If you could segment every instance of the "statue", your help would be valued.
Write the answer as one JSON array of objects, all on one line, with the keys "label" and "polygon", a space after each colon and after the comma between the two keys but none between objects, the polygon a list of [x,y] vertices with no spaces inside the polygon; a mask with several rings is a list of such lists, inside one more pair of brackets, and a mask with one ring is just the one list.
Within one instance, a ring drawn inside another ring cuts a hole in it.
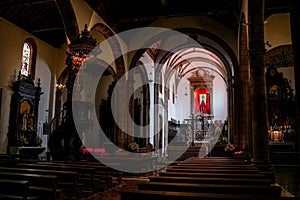
[{"label": "statue", "polygon": [[34,129],[34,113],[30,113],[28,114],[27,125],[27,130],[32,131],[34,131],[35,127]]},{"label": "statue", "polygon": [[277,126],[279,126],[279,122],[278,119],[279,121],[277,114],[274,112],[271,119],[271,123],[272,127]]},{"label": "statue", "polygon": [[28,117],[28,115],[27,110],[25,110],[22,117],[21,126],[21,130],[23,131],[27,131]]}]

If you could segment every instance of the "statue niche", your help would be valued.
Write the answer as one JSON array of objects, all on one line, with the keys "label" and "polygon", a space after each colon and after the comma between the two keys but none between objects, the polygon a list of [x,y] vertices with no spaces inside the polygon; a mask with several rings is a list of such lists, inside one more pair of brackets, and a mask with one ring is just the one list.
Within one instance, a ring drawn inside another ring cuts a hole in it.
[{"label": "statue niche", "polygon": [[13,81],[10,86],[13,92],[11,99],[10,107],[10,111],[8,139],[8,145],[7,150],[10,154],[10,147],[27,146],[35,146],[34,141],[37,134],[37,127],[38,111],[40,96],[42,94],[40,84],[40,79],[35,87],[33,80],[30,76],[24,76],[19,73],[17,80]]},{"label": "statue niche", "polygon": [[34,118],[34,113],[32,107],[33,107],[28,100],[24,100],[20,105],[20,112],[19,114],[20,118],[18,124],[20,132],[26,133],[27,132],[35,132],[36,130],[36,126],[34,122],[35,116]]}]

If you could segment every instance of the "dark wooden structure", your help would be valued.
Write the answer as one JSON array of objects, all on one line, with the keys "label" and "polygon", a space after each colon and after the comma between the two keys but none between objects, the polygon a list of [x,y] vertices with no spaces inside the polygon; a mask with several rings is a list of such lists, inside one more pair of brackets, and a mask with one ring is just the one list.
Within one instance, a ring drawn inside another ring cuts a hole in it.
[{"label": "dark wooden structure", "polygon": [[[34,81],[30,76],[24,76],[19,73],[19,74],[15,81],[12,81],[10,86],[13,92],[11,99],[10,108],[10,112],[8,137],[8,141],[7,152],[10,153],[10,147],[25,146],[34,146],[35,144],[34,140],[37,134],[37,124],[40,95],[42,94],[40,85],[40,81],[38,78],[37,86],[35,86]],[[27,139],[27,142],[23,141]],[[24,140],[21,139],[24,138]]]}]

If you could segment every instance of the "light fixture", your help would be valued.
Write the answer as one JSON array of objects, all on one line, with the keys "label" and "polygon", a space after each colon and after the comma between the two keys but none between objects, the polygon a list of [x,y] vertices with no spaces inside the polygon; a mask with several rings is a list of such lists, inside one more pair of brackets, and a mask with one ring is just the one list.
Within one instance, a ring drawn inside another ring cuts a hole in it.
[{"label": "light fixture", "polygon": [[265,44],[267,46],[270,48],[272,45],[268,42],[270,41],[266,41]]},{"label": "light fixture", "polygon": [[185,87],[185,91],[184,95],[187,96],[188,95],[187,91],[187,87]]},{"label": "light fixture", "polygon": [[66,87],[65,86],[65,85],[61,83],[57,83],[56,86],[56,88],[60,90]]},{"label": "light fixture", "polygon": [[153,82],[153,75],[151,71],[149,74],[149,80],[148,80],[150,83]]}]

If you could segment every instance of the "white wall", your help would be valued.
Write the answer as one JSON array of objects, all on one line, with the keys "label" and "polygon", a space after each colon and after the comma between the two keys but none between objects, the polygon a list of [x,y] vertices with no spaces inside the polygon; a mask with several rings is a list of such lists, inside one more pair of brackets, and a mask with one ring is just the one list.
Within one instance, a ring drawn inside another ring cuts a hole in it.
[{"label": "white wall", "polygon": [[[282,45],[292,44],[291,37],[289,13],[283,13],[279,14],[274,14],[267,18],[265,21],[264,29],[265,33],[265,42],[268,42],[271,46],[272,47],[265,45],[267,51]],[[293,66],[288,66],[290,67],[278,68],[278,72],[282,72],[284,77],[291,81],[291,86],[294,90],[295,86],[295,84],[294,71]]]},{"label": "white wall", "polygon": [[271,47],[267,46],[268,45],[265,46],[267,50],[274,48],[278,46],[287,44],[291,44],[291,37],[290,26],[289,13],[283,13],[281,14],[274,14],[265,20],[264,30],[265,32],[265,42],[267,42],[268,41],[271,45]]},{"label": "white wall", "polygon": [[0,122],[0,153],[6,152],[7,136],[9,122],[10,100],[12,92],[9,87],[14,70],[17,72],[20,68],[23,43],[28,38],[33,38],[37,44],[37,53],[35,83],[39,77],[41,80],[41,85],[43,94],[40,101],[38,122],[44,122],[48,114],[44,110],[52,110],[54,102],[53,100],[55,97],[54,93],[55,81],[62,70],[65,66],[65,48],[63,47],[59,49],[53,47],[38,39],[32,35],[10,23],[1,18],[0,19],[0,47],[2,50],[0,56],[0,64],[1,68],[0,79],[0,87],[3,88],[2,103],[2,108]]},{"label": "white wall", "polygon": [[216,76],[213,82],[214,87],[213,88],[213,109],[214,119],[212,120],[220,120],[224,121],[228,116],[228,109],[227,105],[228,105],[227,101],[228,97],[228,93],[225,82],[223,80],[220,76]]}]

